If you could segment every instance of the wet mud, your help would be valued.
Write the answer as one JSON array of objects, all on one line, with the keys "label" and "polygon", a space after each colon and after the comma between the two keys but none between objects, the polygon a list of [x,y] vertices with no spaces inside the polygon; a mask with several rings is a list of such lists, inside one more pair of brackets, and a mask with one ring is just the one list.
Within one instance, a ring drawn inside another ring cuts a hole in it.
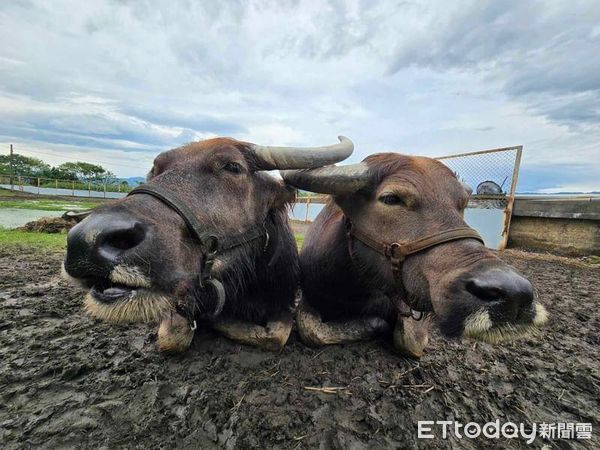
[{"label": "wet mud", "polygon": [[535,448],[599,447],[600,325],[599,269],[566,259],[541,257],[513,251],[502,256],[529,277],[550,314],[550,324],[541,335],[518,342],[496,346],[469,341],[449,342],[434,334],[425,356],[418,362],[398,356],[387,342],[379,341],[315,349],[305,347],[294,332],[287,346],[277,354],[238,345],[205,330],[197,335],[190,350],[179,356],[163,356],[156,351],[156,327],[148,325],[114,326],[85,317],[81,309],[82,292],[59,279],[59,265],[63,254],[27,248],[0,248],[0,440],[3,448],[55,447],[131,448],[436,448],[525,448],[524,439],[468,440],[452,436],[443,440],[439,428],[433,440],[417,440],[418,420],[451,420],[483,423],[494,420],[530,423],[585,422],[594,424],[593,441],[535,439]]}]

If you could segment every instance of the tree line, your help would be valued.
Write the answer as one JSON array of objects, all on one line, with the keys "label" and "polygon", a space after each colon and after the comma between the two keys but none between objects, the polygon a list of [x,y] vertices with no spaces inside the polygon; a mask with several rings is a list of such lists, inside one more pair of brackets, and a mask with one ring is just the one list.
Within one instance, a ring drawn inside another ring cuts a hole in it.
[{"label": "tree line", "polygon": [[40,159],[26,156],[14,153],[12,156],[12,165],[10,155],[0,155],[0,175],[10,175],[33,178],[46,178],[91,183],[89,182],[113,184],[119,183],[118,178],[111,172],[99,165],[79,161],[75,162],[68,162],[55,166],[51,166]]}]

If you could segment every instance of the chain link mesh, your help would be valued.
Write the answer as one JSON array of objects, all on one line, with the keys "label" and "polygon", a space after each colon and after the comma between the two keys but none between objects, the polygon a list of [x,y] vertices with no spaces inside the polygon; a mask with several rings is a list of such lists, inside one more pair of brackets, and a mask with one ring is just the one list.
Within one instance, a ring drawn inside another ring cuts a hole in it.
[{"label": "chain link mesh", "polygon": [[469,207],[488,208],[504,208],[507,204],[508,198],[514,195],[514,181],[517,175],[516,170],[522,147],[510,147],[499,149],[445,156],[437,158],[454,172],[460,180],[474,190]]}]

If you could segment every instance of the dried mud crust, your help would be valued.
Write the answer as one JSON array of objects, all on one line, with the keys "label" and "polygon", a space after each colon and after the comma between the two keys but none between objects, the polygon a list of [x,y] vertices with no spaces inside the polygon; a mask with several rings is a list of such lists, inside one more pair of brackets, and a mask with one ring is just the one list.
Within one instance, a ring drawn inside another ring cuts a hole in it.
[{"label": "dried mud crust", "polygon": [[73,219],[69,219],[62,217],[43,217],[37,220],[28,222],[18,229],[23,231],[51,233],[66,233],[77,224],[77,221]]},{"label": "dried mud crust", "polygon": [[[514,252],[503,256],[531,279],[551,315],[550,324],[541,336],[498,347],[470,342],[447,342],[436,335],[420,363],[396,355],[387,343],[380,341],[312,350],[301,345],[295,332],[281,353],[269,353],[238,345],[207,332],[197,336],[191,349],[183,356],[167,357],[155,352],[156,328],[147,325],[113,326],[95,321],[81,314],[81,292],[59,279],[61,254],[13,247],[0,249],[0,440],[3,448],[43,447],[214,448],[361,448],[498,447],[523,448],[524,440],[417,440],[416,421],[433,420],[540,422],[591,422],[594,428],[593,441],[535,441],[535,447],[567,448],[581,445],[598,448],[600,355],[598,270],[560,260],[545,260]],[[342,389],[312,390],[305,387]]]}]

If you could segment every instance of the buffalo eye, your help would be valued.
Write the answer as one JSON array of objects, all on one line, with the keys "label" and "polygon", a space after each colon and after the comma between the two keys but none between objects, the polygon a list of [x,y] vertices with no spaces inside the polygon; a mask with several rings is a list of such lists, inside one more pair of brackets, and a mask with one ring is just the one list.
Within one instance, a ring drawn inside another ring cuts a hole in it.
[{"label": "buffalo eye", "polygon": [[231,173],[236,174],[241,174],[243,170],[242,166],[240,164],[233,162],[227,162],[223,167],[223,169]]},{"label": "buffalo eye", "polygon": [[403,205],[404,201],[398,195],[394,194],[385,194],[381,196],[377,199],[382,203],[388,205]]}]

